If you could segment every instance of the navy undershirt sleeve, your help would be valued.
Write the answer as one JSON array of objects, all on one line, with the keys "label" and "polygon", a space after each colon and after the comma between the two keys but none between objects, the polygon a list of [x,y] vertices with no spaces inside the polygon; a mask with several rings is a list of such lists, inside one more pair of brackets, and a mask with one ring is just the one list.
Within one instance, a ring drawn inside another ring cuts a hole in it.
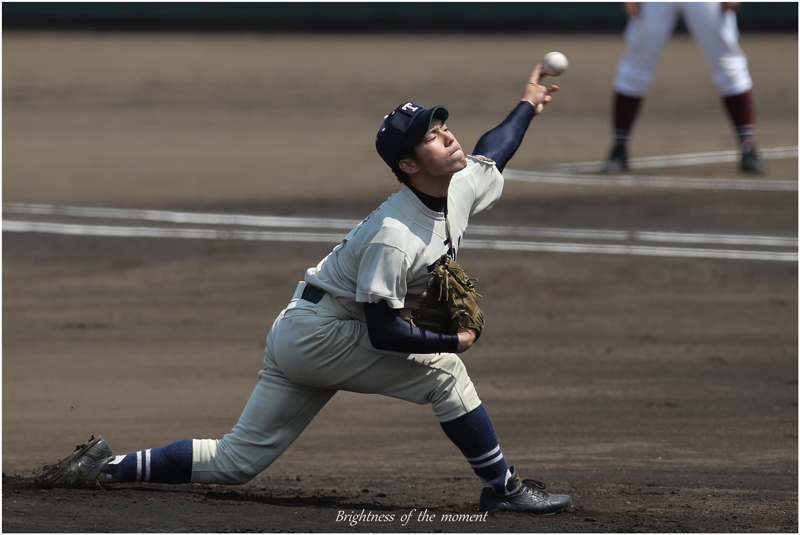
[{"label": "navy undershirt sleeve", "polygon": [[502,172],[504,168],[519,147],[532,119],[536,114],[534,106],[526,101],[521,101],[502,123],[485,134],[480,138],[472,154],[484,156],[495,161],[497,169]]},{"label": "navy undershirt sleeve", "polygon": [[364,303],[364,307],[368,332],[371,344],[377,349],[401,352],[424,354],[447,352],[455,352],[458,346],[458,335],[440,334],[415,326],[401,317],[398,310],[392,309],[385,300],[378,303]]}]

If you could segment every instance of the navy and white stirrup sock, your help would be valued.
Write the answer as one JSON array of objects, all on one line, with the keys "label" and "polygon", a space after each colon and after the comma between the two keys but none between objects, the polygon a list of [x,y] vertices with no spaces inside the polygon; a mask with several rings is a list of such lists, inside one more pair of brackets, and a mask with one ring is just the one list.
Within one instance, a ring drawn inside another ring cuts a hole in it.
[{"label": "navy and white stirrup sock", "polygon": [[482,405],[470,413],[451,421],[439,423],[447,436],[461,451],[480,480],[483,487],[490,487],[500,494],[506,493],[505,485],[509,476],[509,472],[493,427],[486,411]]},{"label": "navy and white stirrup sock", "polygon": [[140,451],[118,456],[104,467],[102,472],[116,479],[119,483],[142,482],[172,484],[191,483],[193,451],[192,439],[187,439],[174,442],[165,446]]}]

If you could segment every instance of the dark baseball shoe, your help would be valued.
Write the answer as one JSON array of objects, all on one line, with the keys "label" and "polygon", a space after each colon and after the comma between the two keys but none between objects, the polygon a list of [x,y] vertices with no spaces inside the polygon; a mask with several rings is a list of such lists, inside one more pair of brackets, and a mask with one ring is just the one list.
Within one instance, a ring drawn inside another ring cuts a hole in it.
[{"label": "dark baseball shoe", "polygon": [[59,487],[78,488],[83,487],[96,488],[100,487],[100,483],[114,482],[114,478],[100,472],[114,457],[110,448],[102,437],[93,437],[85,444],[77,446],[73,453],[50,468],[50,472],[42,482],[42,486],[49,487]]},{"label": "dark baseball shoe", "polygon": [[749,147],[741,152],[741,162],[740,169],[745,172],[760,173],[765,173],[767,170],[767,164],[760,157],[754,147]]},{"label": "dark baseball shoe", "polygon": [[628,165],[627,150],[625,146],[621,145],[615,145],[612,149],[608,157],[603,166],[602,171],[604,173],[614,173],[626,170],[628,170]]},{"label": "dark baseball shoe", "polygon": [[529,479],[521,480],[513,466],[509,468],[511,475],[506,485],[506,493],[501,495],[490,489],[484,488],[480,497],[479,506],[480,511],[489,511],[493,510],[523,512],[539,515],[547,515],[557,513],[564,510],[572,505],[572,499],[566,495],[550,494],[544,491],[546,485],[540,481]]}]

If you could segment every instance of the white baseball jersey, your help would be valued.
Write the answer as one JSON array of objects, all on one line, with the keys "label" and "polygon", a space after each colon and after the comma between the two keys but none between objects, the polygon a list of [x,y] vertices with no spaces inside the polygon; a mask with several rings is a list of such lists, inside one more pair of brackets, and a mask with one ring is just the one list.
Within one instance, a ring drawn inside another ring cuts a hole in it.
[{"label": "white baseball jersey", "polygon": [[492,161],[482,157],[468,156],[466,168],[453,176],[449,189],[447,217],[426,207],[407,186],[393,195],[349,233],[335,249],[315,267],[306,272],[305,281],[336,296],[360,319],[364,319],[363,307],[359,303],[386,301],[393,309],[409,309],[417,304],[430,276],[430,268],[445,252],[455,259],[470,216],[480,211],[491,208],[500,197],[503,187],[503,178]]}]

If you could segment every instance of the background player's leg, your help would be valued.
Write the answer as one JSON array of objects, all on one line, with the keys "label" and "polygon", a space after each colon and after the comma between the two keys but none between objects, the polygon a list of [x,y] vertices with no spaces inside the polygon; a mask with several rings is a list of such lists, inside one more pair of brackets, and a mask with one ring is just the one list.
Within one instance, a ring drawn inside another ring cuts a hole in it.
[{"label": "background player's leg", "polygon": [[648,3],[640,3],[639,16],[630,18],[625,30],[625,36],[626,48],[619,62],[613,84],[614,91],[632,97],[643,97],[652,81],[659,58],[664,46],[672,35],[678,14],[678,6],[673,3]]},{"label": "background player's leg", "polygon": [[752,89],[753,83],[749,72],[747,58],[739,44],[739,35],[735,11],[730,10],[723,12],[719,3],[707,2],[694,3],[690,2],[684,6],[684,21],[693,38],[699,45],[712,72],[712,79],[723,97],[726,96],[742,94]]},{"label": "background player's leg", "polygon": [[755,110],[752,90],[740,94],[723,97],[723,102],[729,117],[733,123],[740,146],[740,149],[744,150],[748,148],[756,146],[756,129]]},{"label": "background player's leg", "polygon": [[752,89],[744,93],[723,97],[725,108],[734,126],[739,143],[740,159],[740,170],[747,172],[763,173],[767,171],[766,162],[761,159],[756,149],[756,129],[755,110]]},{"label": "background player's leg", "polygon": [[671,3],[641,3],[638,16],[630,18],[625,31],[626,49],[618,64],[617,71],[613,85],[614,89],[612,107],[613,145],[603,169],[606,172],[617,172],[628,168],[627,148],[635,120],[640,110],[643,99],[648,88],[652,81],[659,57],[664,46],[672,34],[677,18],[678,11],[676,5]]},{"label": "background player's leg", "polygon": [[634,121],[639,111],[643,99],[640,97],[632,97],[614,92],[612,105],[613,141],[612,149],[604,167],[604,172],[615,172],[628,169],[627,148]]},{"label": "background player's leg", "polygon": [[734,127],[741,156],[741,167],[742,171],[762,172],[766,171],[766,166],[756,153],[756,129],[755,110],[752,91],[753,85],[748,66],[747,58],[739,43],[739,34],[735,12],[731,10],[723,12],[718,3],[688,3],[684,9],[687,26],[693,37],[701,46],[706,60],[712,71],[712,78],[721,95],[725,110]]}]

